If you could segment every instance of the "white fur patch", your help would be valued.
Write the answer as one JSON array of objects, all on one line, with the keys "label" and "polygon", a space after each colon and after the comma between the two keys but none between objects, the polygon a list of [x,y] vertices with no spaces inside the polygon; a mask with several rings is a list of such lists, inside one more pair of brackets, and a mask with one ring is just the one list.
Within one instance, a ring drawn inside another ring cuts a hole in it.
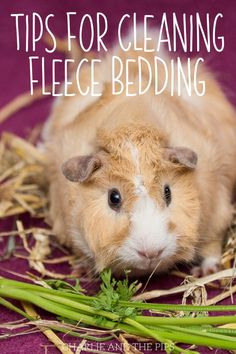
[{"label": "white fur patch", "polygon": [[137,147],[130,141],[125,141],[124,146],[125,149],[128,149],[131,155],[133,161],[138,171],[140,170],[139,161],[139,155]]},{"label": "white fur patch", "polygon": [[147,194],[147,191],[144,185],[143,179],[141,175],[137,175],[139,176],[136,176],[134,180],[136,189],[136,194],[138,195]]},{"label": "white fur patch", "polygon": [[220,259],[221,258],[217,257],[211,256],[212,257],[207,257],[203,260],[202,265],[205,269],[210,269],[208,268],[212,269],[218,266]]},{"label": "white fur patch", "polygon": [[139,154],[138,149],[132,142],[128,141],[125,142],[125,146],[130,152],[131,156],[136,168],[137,172],[137,176],[135,176],[134,181],[134,182],[136,189],[136,194],[139,195],[143,194],[147,194],[147,191],[144,184],[143,178],[141,175],[140,165],[139,160]]},{"label": "white fur patch", "polygon": [[162,250],[163,251],[160,257],[153,261],[157,263],[157,261],[173,255],[176,251],[176,236],[168,230],[168,216],[169,212],[168,209],[161,210],[153,199],[147,194],[142,194],[135,205],[131,215],[131,229],[130,234],[122,246],[119,251],[119,257],[126,261],[133,263],[134,266],[145,269],[150,265],[150,260],[140,259],[140,256],[137,251],[146,252],[157,253]]},{"label": "white fur patch", "polygon": [[220,257],[212,256],[208,256],[210,257],[206,257],[202,262],[200,266],[197,266],[193,267],[191,271],[192,275],[196,277],[200,277],[201,275],[205,276],[210,274],[215,273],[220,270],[219,269]]}]

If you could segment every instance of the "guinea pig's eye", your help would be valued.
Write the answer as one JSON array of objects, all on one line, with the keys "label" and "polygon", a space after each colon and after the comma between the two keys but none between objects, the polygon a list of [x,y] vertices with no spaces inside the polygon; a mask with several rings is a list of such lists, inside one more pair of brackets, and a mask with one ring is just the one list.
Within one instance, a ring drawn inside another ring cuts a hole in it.
[{"label": "guinea pig's eye", "polygon": [[167,207],[171,202],[171,190],[169,186],[169,185],[166,184],[164,187],[164,197]]},{"label": "guinea pig's eye", "polygon": [[120,192],[116,189],[110,189],[108,195],[108,203],[110,207],[111,208],[117,211],[118,210],[120,209],[122,202],[122,200]]}]

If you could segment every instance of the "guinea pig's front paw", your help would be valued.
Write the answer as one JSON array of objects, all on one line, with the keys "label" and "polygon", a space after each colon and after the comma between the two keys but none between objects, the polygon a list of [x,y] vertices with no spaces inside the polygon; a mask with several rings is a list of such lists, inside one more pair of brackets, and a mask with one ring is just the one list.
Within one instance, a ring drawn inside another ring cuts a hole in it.
[{"label": "guinea pig's front paw", "polygon": [[191,273],[194,277],[197,277],[204,276],[218,272],[220,269],[220,259],[217,257],[206,257],[199,266],[196,266],[192,268]]}]

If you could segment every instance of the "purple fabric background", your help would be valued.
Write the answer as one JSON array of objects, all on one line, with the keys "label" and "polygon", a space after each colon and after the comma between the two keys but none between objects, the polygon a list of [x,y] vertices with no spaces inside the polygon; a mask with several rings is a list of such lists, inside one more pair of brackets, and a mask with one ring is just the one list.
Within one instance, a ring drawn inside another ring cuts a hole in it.
[{"label": "purple fabric background", "polygon": [[[212,15],[221,12],[224,16],[223,21],[220,21],[219,32],[225,36],[225,50],[221,53],[213,53],[200,52],[211,68],[216,74],[224,88],[230,100],[236,105],[236,72],[235,68],[236,52],[236,33],[235,18],[236,4],[235,0],[219,1],[209,0],[205,1],[199,0],[143,0],[129,1],[125,0],[115,1],[104,0],[100,1],[85,0],[79,1],[69,0],[65,1],[53,0],[43,1],[37,0],[5,1],[0,3],[0,48],[1,52],[0,61],[1,78],[0,83],[0,107],[19,94],[29,89],[29,82],[28,57],[33,52],[25,53],[24,51],[16,52],[14,19],[10,17],[10,13],[19,13],[30,14],[37,11],[43,17],[50,13],[55,13],[55,19],[53,27],[54,33],[61,37],[65,36],[65,11],[76,11],[79,19],[84,13],[89,13],[94,17],[97,11],[107,14],[108,19],[109,31],[106,44],[112,43],[119,19],[125,13],[137,12],[137,16],[140,21],[144,14],[153,14],[160,17],[163,12],[171,13],[175,12],[180,16],[184,11],[187,15],[198,12],[202,15],[208,12]],[[1,125],[0,131],[7,130],[25,136],[34,126],[47,118],[52,100],[48,98],[34,104],[30,107],[24,109],[11,117]],[[0,342],[0,352],[11,354],[20,353],[28,354],[34,352],[35,354],[48,353],[58,353],[57,349],[49,346],[47,352],[44,346],[50,344],[42,334],[27,336],[22,336]],[[15,260],[0,262],[0,274],[5,275],[4,269],[9,269],[24,273],[28,269],[25,260]],[[181,281],[165,276],[159,276],[152,281],[151,288],[166,288],[176,285]],[[19,319],[17,315],[0,307],[0,321],[4,322]],[[59,53],[48,55],[44,50],[44,46],[41,42],[37,47],[36,55],[48,57],[61,57]],[[9,230],[12,226],[12,220],[1,224],[1,231],[5,229]],[[182,297],[173,296],[169,298],[160,300],[165,301],[180,302]],[[48,83],[50,79],[50,68],[48,64],[46,68]],[[79,31],[74,20],[72,27],[75,34]],[[67,338],[67,342],[73,344],[79,341],[72,338]],[[217,292],[211,291],[209,296],[214,296]],[[208,349],[202,349],[201,353],[207,353]],[[218,354],[227,352],[218,349]],[[67,271],[63,265],[60,271]],[[21,39],[24,35],[24,30],[21,34]],[[230,299],[224,302],[230,304]],[[106,346],[101,350],[107,350]]]}]

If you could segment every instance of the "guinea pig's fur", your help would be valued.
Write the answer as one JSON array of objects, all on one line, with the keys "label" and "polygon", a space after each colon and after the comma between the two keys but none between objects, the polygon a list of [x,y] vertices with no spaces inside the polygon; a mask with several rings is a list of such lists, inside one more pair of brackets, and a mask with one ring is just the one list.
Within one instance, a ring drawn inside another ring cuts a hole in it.
[{"label": "guinea pig's fur", "polygon": [[[154,269],[158,271],[165,271],[177,263],[187,263],[201,257],[201,273],[206,274],[216,270],[220,259],[223,236],[232,219],[232,199],[236,176],[236,123],[235,112],[212,75],[203,69],[200,75],[201,79],[206,80],[206,94],[201,97],[171,96],[168,88],[160,96],[154,96],[151,89],[145,95],[134,97],[127,97],[122,94],[117,96],[111,95],[111,82],[106,70],[111,61],[109,53],[95,74],[101,83],[102,97],[73,96],[60,98],[56,103],[46,127],[46,147],[49,161],[50,193],[50,216],[54,232],[62,243],[71,247],[75,253],[97,272],[109,266],[118,274],[124,269],[130,269],[135,274],[151,273]],[[122,199],[118,209],[109,206],[108,200],[110,191],[114,189],[118,190]],[[83,85],[89,81],[89,68],[83,68]],[[140,53],[118,53],[124,59],[130,56],[137,57]],[[134,88],[137,67],[133,64]],[[170,189],[171,196],[165,195],[167,185]]]}]

